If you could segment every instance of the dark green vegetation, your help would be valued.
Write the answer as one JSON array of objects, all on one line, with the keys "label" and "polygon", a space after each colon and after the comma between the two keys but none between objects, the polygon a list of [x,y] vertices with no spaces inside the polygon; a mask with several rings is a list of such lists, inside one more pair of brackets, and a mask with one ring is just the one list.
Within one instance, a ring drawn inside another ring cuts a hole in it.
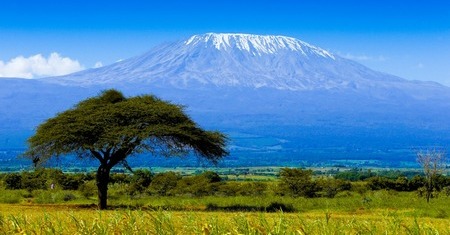
[{"label": "dark green vegetation", "polygon": [[[378,176],[372,176],[363,180],[350,181],[342,178],[354,174],[363,174],[364,171],[354,170],[343,173],[339,173],[334,177],[316,175],[310,170],[282,168],[279,173],[279,177],[274,179],[261,179],[248,177],[247,180],[231,180],[233,175],[220,175],[212,171],[198,172],[198,174],[186,175],[171,171],[154,174],[144,169],[135,170],[133,174],[112,173],[110,178],[111,190],[110,200],[114,206],[125,206],[159,208],[175,210],[214,210],[237,211],[275,211],[280,209],[284,211],[295,211],[305,209],[296,203],[296,199],[306,203],[306,198],[346,198],[359,201],[355,204],[370,205],[374,194],[378,195],[382,190],[387,200],[390,196],[407,195],[411,199],[425,197],[426,177],[418,175],[407,177],[396,171],[377,172]],[[88,205],[92,203],[97,190],[94,173],[83,174],[65,173],[56,169],[37,169],[31,172],[11,173],[0,174],[2,192],[0,203],[20,203],[25,201],[33,203],[66,203]],[[447,198],[450,194],[450,178],[441,175],[436,182],[436,187],[430,197],[434,198]],[[188,201],[188,205],[178,204],[176,200]],[[262,203],[255,203],[252,198],[258,198]]]},{"label": "dark green vegetation", "polygon": [[121,164],[128,168],[127,157],[134,154],[149,152],[155,155],[172,156],[182,156],[192,151],[211,162],[215,162],[228,154],[225,148],[226,137],[222,133],[203,130],[185,114],[181,106],[169,103],[149,95],[127,98],[121,93],[115,90],[106,90],[98,96],[80,102],[73,108],[59,114],[55,117],[47,120],[37,128],[37,133],[28,140],[29,148],[24,155],[32,160],[37,165],[43,163],[52,158],[74,153],[81,158],[91,158],[96,159],[100,162],[96,175],[96,182],[98,194],[98,205],[100,209],[107,209],[107,193],[111,170],[116,164]]}]

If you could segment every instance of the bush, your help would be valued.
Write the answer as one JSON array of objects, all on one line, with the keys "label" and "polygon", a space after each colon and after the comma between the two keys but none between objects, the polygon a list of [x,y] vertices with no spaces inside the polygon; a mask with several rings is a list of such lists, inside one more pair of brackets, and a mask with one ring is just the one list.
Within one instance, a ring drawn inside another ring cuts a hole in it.
[{"label": "bush", "polygon": [[373,177],[368,179],[367,182],[368,187],[372,190],[380,190],[382,189],[400,191],[412,191],[416,190],[424,185],[423,177],[418,176],[413,178],[412,180],[408,180],[407,178],[403,176],[399,177],[395,180],[384,177],[376,176],[378,177]]},{"label": "bush", "polygon": [[149,186],[148,191],[151,194],[162,196],[174,195],[173,191],[176,187],[178,182],[181,178],[181,177],[178,173],[172,172],[167,172],[163,173],[160,173],[155,175],[152,181]]},{"label": "bush", "polygon": [[63,201],[68,202],[66,201],[71,201],[77,198],[76,197],[74,194],[70,193],[64,193],[63,197]]},{"label": "bush", "polygon": [[207,171],[199,175],[184,177],[179,180],[177,184],[175,191],[174,189],[175,194],[180,195],[205,196],[217,194],[222,183],[220,183],[221,179],[217,173],[211,171]]},{"label": "bush", "polygon": [[207,172],[203,172],[200,176],[207,179],[209,183],[213,183],[220,182],[222,180],[220,176],[215,172],[211,171],[205,171]]},{"label": "bush", "polygon": [[316,183],[312,181],[312,171],[310,170],[295,169],[287,168],[282,168],[280,171],[280,180],[279,189],[284,195],[284,192],[294,197],[302,196],[303,197],[315,197],[317,192],[319,191],[319,187]]},{"label": "bush", "polygon": [[148,187],[151,183],[153,176],[153,174],[148,170],[137,170],[133,172],[133,176],[131,178],[129,187],[128,192],[129,195],[135,195],[139,193],[143,193]]},{"label": "bush", "polygon": [[8,189],[21,189],[22,187],[22,177],[20,174],[16,173],[8,173],[10,174],[6,174],[5,178],[4,176],[5,188]]},{"label": "bush", "polygon": [[30,192],[34,190],[43,190],[47,189],[47,177],[45,176],[45,172],[40,169],[33,172],[22,172],[21,188],[26,190]]},{"label": "bush", "polygon": [[20,202],[21,201],[23,197],[20,191],[16,190],[2,190],[0,194],[0,203],[15,204]]},{"label": "bush", "polygon": [[61,176],[58,181],[59,185],[61,185],[62,189],[67,190],[78,190],[81,185],[83,184],[86,179],[85,175],[83,174],[65,174]]},{"label": "bush", "polygon": [[[109,183],[110,182],[112,184],[117,184],[115,183],[124,184],[128,184],[132,182],[132,176],[128,175],[130,174],[118,173],[113,173],[115,174],[111,174]],[[135,172],[138,171],[140,170],[136,170]]]},{"label": "bush", "polygon": [[354,168],[348,171],[345,171],[337,173],[335,176],[336,179],[346,180],[353,181],[361,181],[369,178],[375,176],[375,173],[371,172],[370,170],[364,171],[362,169]]},{"label": "bush", "polygon": [[350,182],[339,179],[326,178],[322,178],[317,181],[317,183],[319,188],[320,188],[322,196],[330,198],[334,198],[339,192],[352,189],[351,188],[351,186]]},{"label": "bush", "polygon": [[91,197],[97,194],[97,188],[96,184],[94,180],[89,180],[91,181],[84,182],[79,188],[79,190],[84,197],[87,198]]},{"label": "bush", "polygon": [[450,186],[445,186],[444,188],[443,186],[443,191],[448,198],[450,195]]},{"label": "bush", "polygon": [[185,195],[200,196],[213,195],[216,190],[214,189],[217,187],[212,187],[207,178],[200,176],[191,176],[189,177],[184,177],[180,179],[177,183],[174,193],[178,195]]}]

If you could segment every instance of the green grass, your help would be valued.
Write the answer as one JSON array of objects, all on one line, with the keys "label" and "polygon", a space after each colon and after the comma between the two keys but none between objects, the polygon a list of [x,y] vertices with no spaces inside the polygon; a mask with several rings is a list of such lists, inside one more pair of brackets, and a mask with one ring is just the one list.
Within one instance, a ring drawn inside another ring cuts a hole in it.
[{"label": "green grass", "polygon": [[[22,233],[27,234],[194,234],[450,234],[450,198],[444,195],[432,199],[430,203],[426,203],[425,199],[417,197],[416,193],[388,191],[384,190],[366,192],[362,194],[349,191],[341,192],[334,198],[296,198],[274,195],[255,197],[243,196],[229,197],[221,196],[191,197],[185,196],[161,197],[141,195],[132,197],[123,194],[119,185],[112,185],[108,202],[111,209],[107,211],[97,211],[95,205],[97,201],[96,197],[84,198],[79,191],[47,190],[37,190],[30,193],[24,190],[0,190],[0,234]],[[271,205],[282,205],[292,208],[292,212],[282,211],[267,213]]]},{"label": "green grass", "polygon": [[[376,191],[368,191],[362,195],[358,193],[349,191],[341,192],[334,198],[294,198],[286,196],[267,195],[258,197],[252,196],[213,196],[195,197],[183,196],[163,197],[143,195],[132,196],[124,195],[122,189],[111,186],[108,203],[113,208],[121,208],[162,209],[174,211],[205,211],[209,210],[224,211],[263,211],[273,203],[277,203],[292,207],[294,211],[302,213],[309,212],[322,212],[331,211],[341,213],[349,213],[357,215],[363,213],[382,210],[393,211],[411,217],[450,218],[450,198],[444,195],[433,199],[427,204],[424,198],[420,198],[413,192],[399,192],[382,190]],[[31,193],[24,190],[4,190],[0,191],[0,204],[37,204],[72,205],[95,207],[97,200],[96,196],[86,198],[77,191],[49,190],[36,190]]]}]

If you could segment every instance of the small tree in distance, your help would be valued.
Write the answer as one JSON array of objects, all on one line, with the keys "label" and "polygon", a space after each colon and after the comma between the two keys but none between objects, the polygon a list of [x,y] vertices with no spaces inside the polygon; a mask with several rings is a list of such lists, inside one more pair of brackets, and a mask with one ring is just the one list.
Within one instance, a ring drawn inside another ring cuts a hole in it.
[{"label": "small tree in distance", "polygon": [[127,157],[138,153],[149,152],[154,155],[173,156],[182,156],[191,151],[214,163],[229,153],[225,150],[226,138],[222,133],[214,131],[206,131],[202,129],[185,114],[182,107],[159,99],[151,95],[147,95],[128,98],[124,97],[122,93],[116,90],[107,90],[96,96],[80,102],[73,108],[59,114],[55,117],[47,120],[38,127],[36,133],[28,141],[29,148],[24,155],[32,160],[36,165],[41,164],[51,158],[73,153],[77,154],[81,158],[94,158],[100,162],[96,175],[96,182],[98,190],[98,209],[107,209],[107,192],[111,168],[120,163],[127,167]]},{"label": "small tree in distance", "polygon": [[282,191],[286,192],[292,196],[296,197],[300,196],[305,197],[315,197],[317,192],[319,189],[317,183],[312,181],[312,177],[313,173],[312,170],[305,170],[297,168],[281,168],[280,171],[280,182],[279,184]]},{"label": "small tree in distance", "polygon": [[436,181],[439,175],[441,175],[446,165],[446,155],[444,151],[440,150],[433,149],[431,150],[421,150],[417,152],[417,161],[422,168],[425,176],[425,195],[427,202],[429,202],[433,192],[433,190],[437,189]]}]

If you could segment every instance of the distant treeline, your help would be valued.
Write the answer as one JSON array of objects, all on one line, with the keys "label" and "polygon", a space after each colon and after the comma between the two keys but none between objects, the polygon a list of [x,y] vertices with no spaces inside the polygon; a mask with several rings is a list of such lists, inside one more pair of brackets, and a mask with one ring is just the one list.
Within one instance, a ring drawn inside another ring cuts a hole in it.
[{"label": "distant treeline", "polygon": [[[425,178],[420,175],[408,177],[404,175],[399,171],[385,171],[384,175],[379,172],[364,171],[356,169],[339,173],[332,177],[314,175],[313,171],[296,168],[282,168],[279,173],[278,180],[266,181],[237,181],[227,180],[216,173],[211,171],[206,171],[197,175],[183,176],[172,171],[154,174],[148,170],[135,170],[132,174],[118,173],[112,173],[110,185],[120,185],[120,190],[116,193],[133,197],[139,196],[191,196],[195,197],[206,196],[254,196],[275,195],[297,197],[334,197],[343,191],[353,191],[361,193],[371,190],[417,191],[419,196],[423,193],[426,182]],[[27,190],[30,194],[35,190],[77,190],[83,196],[87,198],[96,196],[97,192],[94,173],[65,173],[57,169],[38,169],[28,172],[0,174],[1,187],[7,190]],[[443,190],[448,196],[450,192],[450,177],[440,176],[435,181],[435,194]]]}]

